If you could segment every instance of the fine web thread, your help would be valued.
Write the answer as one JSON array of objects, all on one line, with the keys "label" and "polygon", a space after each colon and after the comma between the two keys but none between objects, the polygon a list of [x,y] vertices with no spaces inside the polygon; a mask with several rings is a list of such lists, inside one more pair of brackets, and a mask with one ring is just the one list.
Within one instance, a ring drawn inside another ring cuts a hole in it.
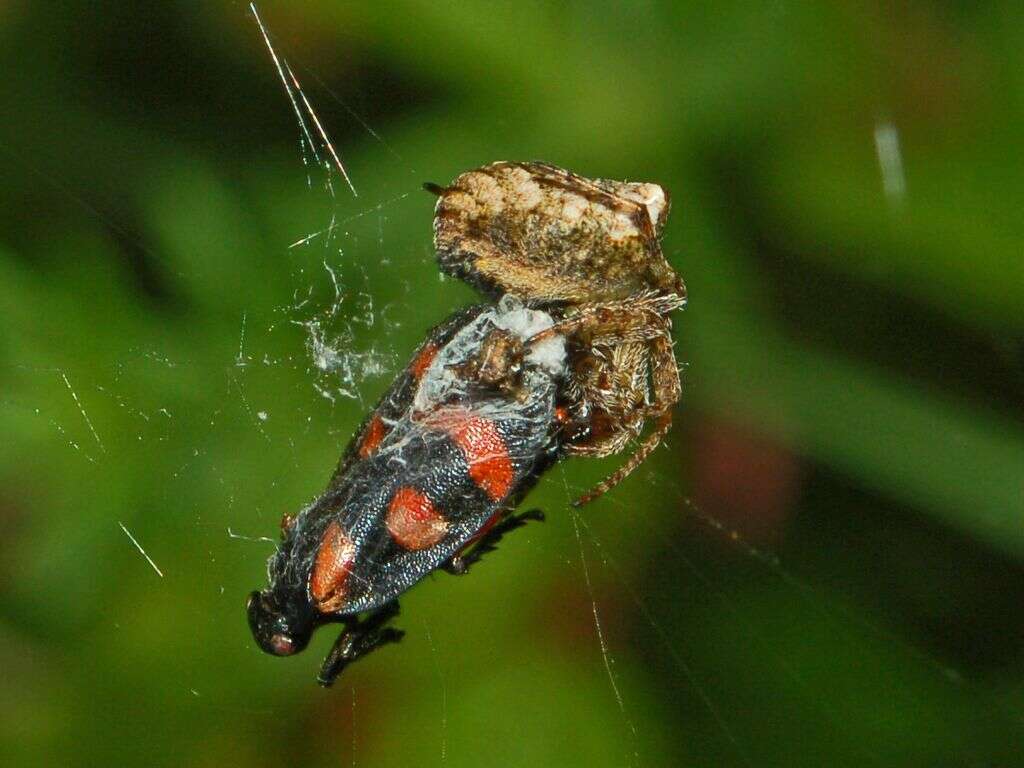
[{"label": "fine web thread", "polygon": [[[287,61],[279,57],[273,46],[270,36],[259,15],[255,3],[250,3],[250,10],[258,26],[292,106],[306,141],[318,164],[322,162],[313,137],[308,127],[299,103],[300,98],[307,115],[316,127],[319,140],[330,155],[334,165],[343,177],[354,197],[358,195],[341,160],[321,122],[305,94],[298,80]],[[328,174],[329,189],[333,197],[333,187],[330,183]]]},{"label": "fine web thread", "polygon": [[428,624],[424,619],[423,625],[427,641],[430,648],[434,664],[435,671],[440,685],[441,695],[441,761],[444,765],[447,761],[447,724],[448,720],[447,707],[448,697],[447,686],[444,673],[442,669],[438,652]]},{"label": "fine web thread", "polygon": [[590,598],[596,634],[608,679],[620,712],[632,736],[633,750],[632,756],[634,765],[639,764],[638,734],[634,723],[628,714],[612,668],[614,662],[605,639],[584,550],[583,542],[580,532],[580,513],[570,508],[576,536],[579,547],[580,561],[588,594]]},{"label": "fine web thread", "polygon": [[[656,620],[644,602],[628,583],[623,572],[607,553],[584,520],[580,520],[580,513],[572,510],[576,535],[582,550],[581,527],[586,530],[592,541],[598,546],[604,563],[613,570],[619,583],[646,621],[662,641],[675,665],[684,676],[690,686],[695,692],[723,735],[728,741],[744,764],[750,766],[754,765],[746,750],[711,697],[698,682],[692,668],[681,656],[668,635]],[[608,661],[607,650],[602,641],[602,650],[611,683],[621,709],[622,703]],[[567,498],[573,498],[563,469],[562,474],[566,490]],[[597,617],[596,605],[591,591],[591,598],[594,609],[595,621]],[[627,722],[632,729],[632,722],[627,718]],[[584,565],[584,573],[589,577],[588,572]]]}]

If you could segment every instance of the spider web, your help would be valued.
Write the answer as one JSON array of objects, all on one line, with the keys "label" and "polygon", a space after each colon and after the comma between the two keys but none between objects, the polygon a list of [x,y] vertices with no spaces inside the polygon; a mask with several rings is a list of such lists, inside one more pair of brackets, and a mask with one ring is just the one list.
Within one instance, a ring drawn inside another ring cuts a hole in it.
[{"label": "spider web", "polygon": [[[282,511],[294,511],[319,491],[342,445],[408,356],[405,327],[425,329],[445,316],[416,297],[423,290],[393,258],[388,223],[392,217],[418,217],[428,233],[430,204],[419,199],[422,179],[390,144],[330,92],[321,92],[386,150],[396,183],[346,167],[344,148],[336,147],[303,82],[307,69],[288,60],[252,6],[252,11],[298,128],[298,150],[313,227],[303,230],[297,221],[294,238],[275,246],[291,281],[289,302],[247,306],[237,319],[237,336],[219,341],[224,353],[220,367],[211,371],[206,361],[150,343],[131,348],[104,371],[78,371],[74,365],[22,367],[21,374],[50,387],[37,406],[7,402],[47,422],[57,442],[82,458],[82,477],[101,472],[113,461],[175,462],[159,502],[175,513],[98,521],[112,547],[130,548],[139,563],[129,592],[139,595],[199,580],[213,598],[186,612],[184,620],[238,638],[237,625],[243,622],[242,597],[225,589],[239,570],[260,578]],[[636,613],[662,662],[675,673],[664,685],[692,697],[704,713],[697,717],[724,763],[758,765],[753,743],[711,673],[687,657],[651,596],[641,591],[635,558],[645,553],[619,543],[625,527],[641,542],[661,542],[717,607],[743,624],[746,610],[733,591],[654,522],[633,515],[625,485],[579,514],[568,505],[602,472],[577,460],[562,464],[542,480],[541,501],[549,512],[544,530],[516,533],[515,553],[530,562],[560,561],[588,620],[576,662],[601,679],[604,707],[617,722],[621,764],[646,765],[658,750],[650,713],[643,706],[642,658],[621,627],[610,632],[611,614]],[[459,694],[457,588],[441,578],[428,580],[416,593],[434,593],[426,602],[413,595],[400,625],[411,632],[401,647],[380,652],[394,656],[420,642],[432,661],[425,675],[436,689],[433,744],[440,765],[461,748],[451,724],[451,701]],[[665,506],[685,509],[711,539],[722,539],[753,567],[754,578],[774,581],[799,594],[827,620],[842,611],[777,560],[692,503],[686,489],[674,483],[657,457],[632,480],[656,488]],[[183,386],[220,387],[222,405],[209,413],[190,414],[146,391],[151,377],[171,379]],[[349,710],[337,742],[355,766],[361,759],[362,701],[373,696],[361,687],[354,668],[348,692],[344,678],[334,693]],[[195,705],[216,713],[227,693],[202,664],[184,665],[177,694],[195,699]],[[241,433],[273,457],[276,473],[255,476],[245,462],[216,447],[222,437]],[[224,513],[192,506],[189,486],[197,475],[208,475],[219,487]],[[911,657],[954,686],[957,675],[879,627],[868,625],[862,629],[879,640],[900,644]],[[791,662],[781,640],[761,637],[756,644],[767,646],[795,687],[810,689],[804,672]],[[503,585],[515,584],[521,562],[501,561],[505,544],[470,578],[483,581],[497,568]],[[111,436],[91,414],[94,409],[124,411],[133,430]],[[186,562],[166,559],[162,543],[185,537],[195,556]],[[310,686],[324,640],[300,656]],[[841,733],[844,715],[827,701],[815,701],[826,720]],[[284,708],[262,702],[245,711],[262,719],[287,714]],[[430,250],[417,253],[403,244],[408,258],[433,270]],[[513,675],[514,668],[497,658],[487,675]],[[862,744],[863,762],[882,765],[885,757]],[[196,421],[205,422],[203,443],[188,442]],[[242,656],[257,652],[246,639],[228,649]],[[278,403],[273,395],[281,390],[296,395]],[[297,484],[305,489],[305,499],[292,495]],[[663,584],[664,598],[677,585]],[[543,641],[524,635],[523,644]],[[538,554],[521,554],[532,545]]]},{"label": "spider web", "polygon": [[[579,556],[577,564],[593,621],[592,659],[603,667],[608,688],[622,722],[623,760],[628,766],[644,763],[642,739],[624,683],[620,681],[617,658],[625,651],[614,648],[602,624],[601,598],[592,576],[588,553],[603,570],[605,589],[610,580],[633,606],[662,646],[679,675],[678,684],[691,690],[704,708],[733,762],[752,766],[759,762],[730,716],[712,683],[688,662],[643,596],[630,583],[634,577],[614,556],[615,547],[608,544],[588,520],[588,515],[572,509],[569,502],[588,488],[568,480],[572,471],[563,464],[556,469],[564,491],[559,507],[568,513]],[[346,291],[326,259],[322,264],[329,277],[334,294],[328,306],[317,317],[299,322],[308,332],[307,348],[314,363],[315,390],[334,404],[336,395],[356,401],[363,410],[368,401],[361,393],[368,377],[393,373],[401,364],[399,357],[372,349],[365,352],[352,351],[359,337],[355,324],[371,330],[374,321],[372,293],[365,289],[368,278],[365,268],[354,264],[365,288],[356,294],[365,304],[339,333],[330,330],[351,290]],[[306,167],[320,167],[324,173],[324,189],[336,200],[332,176],[341,175],[354,196],[358,195],[311,104],[287,63],[282,64],[261,21],[260,27],[295,112],[302,134],[300,145]],[[778,558],[746,542],[740,533],[695,506],[684,490],[650,469],[647,478],[661,488],[671,487],[671,496],[713,534],[724,537],[742,554],[789,588],[800,592],[825,616],[831,610],[821,594],[785,570]],[[339,229],[359,218],[376,215],[382,223],[381,213],[417,192],[413,188],[340,219],[334,211],[328,225],[296,239],[289,248],[306,248],[318,242],[326,250],[336,247],[338,255],[344,257],[344,248],[336,245]],[[437,644],[426,616],[422,624],[440,689],[440,762],[445,763],[448,751],[448,685]],[[894,128],[888,123],[876,133],[887,195],[902,195],[902,181],[893,181],[900,163]],[[698,584],[702,584],[722,607],[743,622],[743,608],[677,546],[671,550]],[[866,631],[902,645],[916,660],[954,682],[958,675],[882,628],[866,624]],[[329,94],[373,139],[381,143],[395,162],[404,165],[401,155],[334,95]],[[799,669],[780,650],[774,653],[786,676],[798,687],[809,688]],[[823,700],[819,702],[825,721],[841,732],[842,716]],[[885,765],[885,758],[868,745],[859,745],[861,758],[867,764]],[[613,492],[603,506],[625,515],[629,513],[628,506]],[[303,108],[318,132],[312,136],[302,116]],[[377,243],[383,247],[383,224]],[[323,148],[317,152],[317,135]],[[413,180],[417,171],[408,167]]]}]

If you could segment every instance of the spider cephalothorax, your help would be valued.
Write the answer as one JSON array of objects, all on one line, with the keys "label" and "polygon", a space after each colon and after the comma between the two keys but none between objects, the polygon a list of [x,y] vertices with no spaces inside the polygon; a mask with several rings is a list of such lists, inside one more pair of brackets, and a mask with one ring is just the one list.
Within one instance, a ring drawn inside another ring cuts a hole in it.
[{"label": "spider cephalothorax", "polygon": [[648,420],[655,426],[623,466],[577,502],[582,503],[600,495],[623,479],[654,450],[671,426],[671,409],[680,397],[681,387],[671,339],[671,313],[686,303],[685,284],[664,258],[659,240],[670,207],[667,192],[657,184],[588,179],[545,163],[498,162],[460,175],[449,187],[427,186],[439,196],[435,216],[435,242],[442,271],[466,280],[490,295],[513,294],[561,318],[544,334],[566,336],[572,351],[565,390],[573,419],[588,426],[565,446],[570,453],[601,457],[619,452],[641,434]]}]

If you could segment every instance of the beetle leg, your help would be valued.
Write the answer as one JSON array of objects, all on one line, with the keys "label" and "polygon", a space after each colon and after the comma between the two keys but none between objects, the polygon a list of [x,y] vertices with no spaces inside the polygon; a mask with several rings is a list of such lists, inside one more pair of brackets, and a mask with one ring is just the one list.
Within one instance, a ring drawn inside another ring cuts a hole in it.
[{"label": "beetle leg", "polygon": [[478,562],[486,554],[496,549],[499,542],[508,533],[523,526],[531,520],[544,521],[545,517],[543,512],[538,509],[532,509],[516,515],[509,515],[489,530],[464,554],[455,555],[440,568],[453,575],[465,575],[471,566]]},{"label": "beetle leg", "polygon": [[347,623],[326,658],[318,676],[318,682],[325,687],[330,687],[345,668],[354,661],[384,645],[400,641],[405,633],[401,630],[384,626],[399,614],[399,603],[395,601],[362,620],[354,619]]}]

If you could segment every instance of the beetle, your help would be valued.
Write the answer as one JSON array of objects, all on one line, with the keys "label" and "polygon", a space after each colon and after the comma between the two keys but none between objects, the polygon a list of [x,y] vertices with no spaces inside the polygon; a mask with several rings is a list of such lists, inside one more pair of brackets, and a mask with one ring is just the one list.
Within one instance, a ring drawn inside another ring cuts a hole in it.
[{"label": "beetle", "polygon": [[655,427],[619,469],[574,503],[588,502],[621,481],[653,451],[671,426],[671,410],[682,391],[670,334],[672,312],[686,304],[686,287],[661,253],[660,238],[669,209],[668,195],[660,185],[585,178],[548,164],[499,162],[462,174],[450,186],[424,185],[439,198],[435,209],[435,246],[442,271],[473,284],[495,302],[460,310],[432,331],[356,434],[338,464],[325,492],[299,513],[282,519],[282,543],[268,563],[268,588],[250,594],[247,617],[260,648],[279,657],[302,651],[317,626],[339,622],[345,626],[320,670],[319,681],[328,686],[351,661],[403,635],[387,625],[398,612],[398,596],[437,568],[462,574],[507,532],[543,515],[536,512],[510,514],[543,472],[564,454],[605,456],[622,451],[653,420]]},{"label": "beetle", "polygon": [[480,305],[461,310],[432,331],[353,438],[323,494],[296,515],[283,518],[281,544],[268,563],[269,587],[251,594],[247,608],[250,627],[260,648],[282,657],[302,651],[317,626],[341,622],[345,627],[325,660],[318,679],[326,687],[352,662],[375,648],[400,639],[403,633],[385,625],[398,613],[397,596],[438,568],[462,574],[507,531],[540,516],[534,511],[506,518],[539,477],[558,457],[565,428],[557,402],[560,382],[566,372],[565,338],[546,333],[556,325],[550,314],[527,307],[513,297],[505,297],[495,305]]}]

